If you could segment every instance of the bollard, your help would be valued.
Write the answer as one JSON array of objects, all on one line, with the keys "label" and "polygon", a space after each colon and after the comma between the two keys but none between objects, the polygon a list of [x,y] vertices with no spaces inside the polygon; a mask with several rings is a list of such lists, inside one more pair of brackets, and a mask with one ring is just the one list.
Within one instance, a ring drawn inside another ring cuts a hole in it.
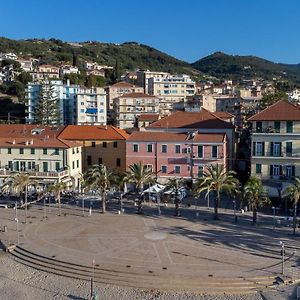
[{"label": "bollard", "polygon": [[6,234],[7,231],[7,227],[8,226],[4,225],[3,230]]}]

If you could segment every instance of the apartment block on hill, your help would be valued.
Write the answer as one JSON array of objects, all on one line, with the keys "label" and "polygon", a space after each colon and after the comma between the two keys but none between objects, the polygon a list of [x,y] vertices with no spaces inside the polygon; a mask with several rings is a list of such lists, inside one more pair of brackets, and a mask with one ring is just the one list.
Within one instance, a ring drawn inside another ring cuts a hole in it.
[{"label": "apartment block on hill", "polygon": [[155,78],[161,79],[172,74],[165,72],[154,71],[146,70],[140,70],[138,71],[137,72],[137,84],[142,87],[144,88],[145,93],[150,94],[149,84],[149,80]]}]

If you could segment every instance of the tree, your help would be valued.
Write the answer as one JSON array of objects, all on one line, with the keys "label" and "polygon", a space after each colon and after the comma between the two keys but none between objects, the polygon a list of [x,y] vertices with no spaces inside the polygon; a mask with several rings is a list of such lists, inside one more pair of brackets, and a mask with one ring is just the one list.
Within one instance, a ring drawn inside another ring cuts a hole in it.
[{"label": "tree", "polygon": [[136,190],[138,194],[138,213],[142,213],[142,194],[144,185],[153,182],[154,178],[154,174],[150,168],[145,165],[140,161],[129,166],[129,172],[126,174],[125,181],[135,184]]},{"label": "tree", "polygon": [[203,176],[198,179],[195,185],[195,194],[199,197],[202,192],[206,191],[208,195],[211,191],[215,193],[214,204],[214,219],[219,221],[218,212],[218,208],[220,203],[220,199],[221,193],[225,193],[229,195],[232,195],[238,192],[238,188],[239,182],[234,171],[227,171],[223,165],[216,164],[210,166],[204,171]]},{"label": "tree", "polygon": [[112,173],[108,171],[107,167],[105,165],[101,164],[95,164],[83,175],[84,181],[84,187],[97,190],[101,193],[100,194],[102,201],[102,213],[106,213],[106,205],[107,193],[110,186],[111,176],[112,178]]},{"label": "tree", "polygon": [[30,83],[32,80],[32,75],[31,77],[30,73],[24,71],[20,73],[17,77],[17,78],[22,84],[27,85],[29,81]]},{"label": "tree", "polygon": [[120,209],[122,213],[123,207],[123,201],[122,196],[123,198],[122,192],[124,192],[124,188],[126,176],[126,173],[122,172],[117,172],[112,175],[112,185],[116,187],[117,187],[118,190],[120,194]]},{"label": "tree", "polygon": [[277,102],[278,101],[283,100],[287,100],[288,98],[287,93],[283,91],[277,90],[276,90],[274,94],[264,94],[263,97],[260,102],[259,109],[262,110]]},{"label": "tree", "polygon": [[57,182],[54,184],[50,185],[48,191],[54,194],[55,199],[58,204],[59,217],[60,215],[61,217],[61,193],[65,191],[67,189],[67,185],[63,182]]},{"label": "tree", "polygon": [[42,125],[60,125],[60,113],[59,100],[56,94],[54,86],[49,81],[45,81],[41,83],[37,102],[33,112],[34,116],[34,123]]},{"label": "tree", "polygon": [[166,188],[171,189],[172,193],[173,191],[175,195],[175,216],[180,216],[179,207],[179,189],[184,185],[184,181],[181,179],[183,178],[179,179],[176,177],[172,177],[174,178],[169,178],[167,183]]},{"label": "tree", "polygon": [[296,234],[297,220],[297,206],[299,201],[300,195],[300,178],[295,178],[295,182],[292,185],[287,188],[286,192],[294,202],[294,206],[293,225],[293,232],[294,236]]},{"label": "tree", "polygon": [[269,198],[267,192],[264,188],[261,179],[260,179],[256,177],[250,177],[246,183],[244,187],[244,198],[247,199],[248,205],[249,203],[252,207],[253,213],[253,225],[257,225],[257,212],[258,208],[263,206],[265,204],[269,203]]},{"label": "tree", "polygon": [[32,185],[36,185],[35,181],[31,179],[29,175],[24,173],[21,173],[17,174],[12,177],[10,177],[5,181],[4,186],[8,186],[14,191],[20,195],[20,200],[22,204],[23,200],[23,194],[24,192],[25,208],[25,223],[27,223],[27,210],[28,206],[27,202],[28,194],[28,187]]}]

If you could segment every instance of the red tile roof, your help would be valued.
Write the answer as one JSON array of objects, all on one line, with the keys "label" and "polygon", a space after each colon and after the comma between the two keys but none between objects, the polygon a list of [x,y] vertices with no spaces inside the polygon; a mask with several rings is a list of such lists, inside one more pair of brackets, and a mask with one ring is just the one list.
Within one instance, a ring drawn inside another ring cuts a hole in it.
[{"label": "red tile roof", "polygon": [[[59,138],[59,134],[61,133],[65,126],[54,127],[50,127],[38,125],[18,124],[13,124],[11,125],[0,125],[0,147],[21,148],[68,148],[80,146],[80,144],[75,142],[69,141]],[[33,133],[36,132],[36,134]]]},{"label": "red tile roof", "polygon": [[78,140],[76,141],[83,140],[126,140],[129,135],[123,130],[110,125],[105,126],[101,125],[67,125],[58,137],[68,140]]},{"label": "red tile roof", "polygon": [[146,128],[198,128],[219,129],[224,129],[228,128],[233,129],[234,127],[233,125],[223,120],[207,110],[202,108],[200,112],[184,112],[180,111],[176,112],[153,123]]},{"label": "red tile roof", "polygon": [[157,121],[159,118],[159,114],[142,114],[138,117],[138,121]]},{"label": "red tile roof", "polygon": [[224,120],[225,119],[230,119],[236,117],[232,114],[227,112],[213,112],[213,114],[219,118]]},{"label": "red tile roof", "polygon": [[293,104],[285,100],[281,100],[268,107],[262,111],[253,116],[248,119],[250,121],[277,121],[275,120],[282,121],[300,121],[300,106],[295,104]]},{"label": "red tile roof", "polygon": [[118,82],[110,86],[115,88],[120,87],[127,87],[134,88],[135,86],[134,84],[126,82]]},{"label": "red tile roof", "polygon": [[226,134],[222,133],[197,133],[192,139],[188,139],[188,133],[181,133],[161,132],[139,131],[134,131],[126,141],[133,142],[181,142],[179,141],[206,143],[222,143],[226,137]]},{"label": "red tile roof", "polygon": [[119,97],[120,98],[158,98],[155,96],[142,93],[134,92],[132,93],[127,93]]}]

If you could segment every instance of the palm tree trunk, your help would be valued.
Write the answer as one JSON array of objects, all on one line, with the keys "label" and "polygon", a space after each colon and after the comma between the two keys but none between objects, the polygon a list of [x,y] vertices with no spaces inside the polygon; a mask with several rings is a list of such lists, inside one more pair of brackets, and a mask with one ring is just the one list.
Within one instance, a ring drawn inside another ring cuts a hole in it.
[{"label": "palm tree trunk", "polygon": [[61,216],[61,202],[60,191],[57,196],[58,206],[58,215]]},{"label": "palm tree trunk", "polygon": [[25,225],[27,222],[27,184],[25,187]]},{"label": "palm tree trunk", "polygon": [[257,209],[256,205],[253,205],[253,225],[257,225]]},{"label": "palm tree trunk", "polygon": [[218,209],[220,201],[220,194],[217,190],[216,195],[214,203],[214,218],[215,220],[219,220],[218,211]]},{"label": "palm tree trunk", "polygon": [[294,209],[293,224],[293,235],[296,235],[297,217],[297,202],[295,201],[294,205]]},{"label": "palm tree trunk", "polygon": [[179,207],[178,194],[178,190],[176,187],[175,194],[175,216],[180,216]]},{"label": "palm tree trunk", "polygon": [[138,205],[138,212],[136,213],[141,214],[142,212],[142,197],[141,193],[142,195],[142,189],[143,191],[142,186],[139,190]]},{"label": "palm tree trunk", "polygon": [[102,213],[104,214],[106,211],[106,193],[104,190],[102,193]]}]

